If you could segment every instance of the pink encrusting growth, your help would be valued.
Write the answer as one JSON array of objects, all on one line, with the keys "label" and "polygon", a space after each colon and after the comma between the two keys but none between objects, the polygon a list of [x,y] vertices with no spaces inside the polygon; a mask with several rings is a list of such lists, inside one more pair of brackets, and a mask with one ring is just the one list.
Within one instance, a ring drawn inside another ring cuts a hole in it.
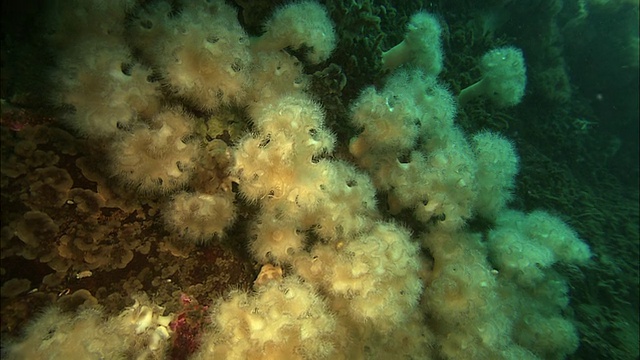
[{"label": "pink encrusting growth", "polygon": [[209,310],[208,306],[199,305],[196,300],[186,294],[181,293],[180,298],[180,302],[182,306],[182,310],[176,315],[174,320],[169,324],[170,328],[173,332],[172,339],[172,346],[170,354],[171,359],[178,360],[187,359],[201,346],[202,340],[202,334],[204,330],[210,323],[210,318],[208,315]]}]

